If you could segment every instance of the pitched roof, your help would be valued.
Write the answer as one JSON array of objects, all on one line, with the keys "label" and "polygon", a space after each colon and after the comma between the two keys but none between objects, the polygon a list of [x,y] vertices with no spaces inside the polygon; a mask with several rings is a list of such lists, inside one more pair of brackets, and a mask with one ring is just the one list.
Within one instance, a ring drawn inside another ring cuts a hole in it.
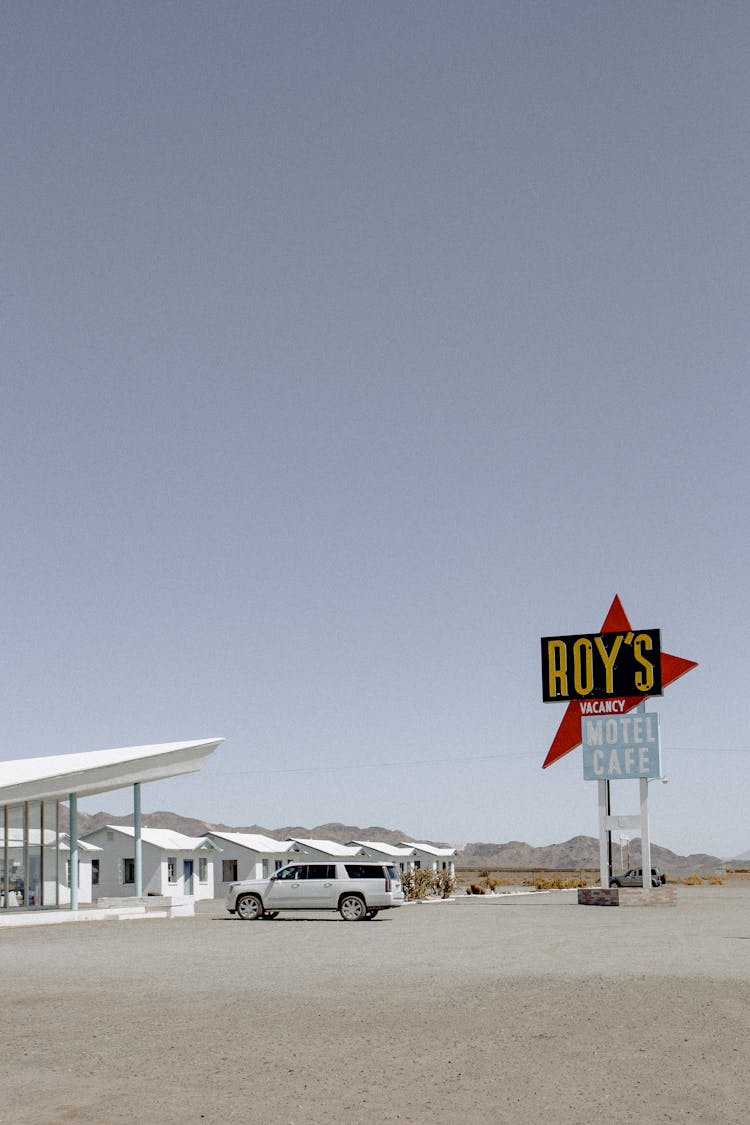
[{"label": "pitched roof", "polygon": [[438,847],[425,843],[401,841],[401,844],[406,847],[412,848],[437,857],[442,856],[448,857],[457,855],[457,849],[454,847]]},{"label": "pitched roof", "polygon": [[[164,850],[185,851],[212,850],[212,846],[205,836],[199,837],[190,837],[174,830],[146,827],[142,827],[141,832],[142,841]],[[119,833],[132,839],[136,838],[134,826],[118,825],[106,825],[91,833],[87,833],[82,839],[90,839],[105,830]]]},{"label": "pitched roof", "polygon": [[414,855],[414,847],[403,845],[399,846],[380,841],[363,841],[350,841],[351,844],[366,848],[374,851],[378,851],[385,855],[396,857],[408,857]]},{"label": "pitched roof", "polygon": [[265,854],[288,853],[293,845],[291,840],[280,841],[260,834],[233,832],[223,832],[211,830],[208,835],[253,851]]},{"label": "pitched roof", "polygon": [[[102,852],[102,848],[89,842],[79,839],[78,844],[79,851],[90,852]],[[59,849],[63,851],[70,851],[70,838],[68,833],[62,833],[59,838]]]},{"label": "pitched roof", "polygon": [[349,858],[360,855],[362,850],[360,846],[352,846],[344,845],[334,841],[329,840],[294,838],[289,838],[291,842],[299,845],[304,848],[308,848],[321,853],[336,857]]}]

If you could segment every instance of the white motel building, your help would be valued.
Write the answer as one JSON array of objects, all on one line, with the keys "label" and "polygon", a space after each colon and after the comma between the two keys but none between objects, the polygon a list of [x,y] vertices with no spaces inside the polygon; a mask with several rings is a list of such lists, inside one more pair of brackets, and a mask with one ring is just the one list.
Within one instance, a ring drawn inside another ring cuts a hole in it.
[{"label": "white motel building", "polygon": [[[295,838],[281,841],[257,834],[214,831],[193,838],[176,831],[141,826],[141,784],[199,771],[224,739],[216,738],[189,742],[177,742],[12,761],[0,762],[0,924],[23,921],[24,916],[35,915],[38,921],[53,921],[60,913],[152,896],[171,901],[173,911],[181,914],[189,901],[223,896],[229,884],[243,878],[267,878],[297,855],[341,857],[360,855],[396,863],[402,871],[422,867],[453,872],[456,850],[406,840],[395,846],[380,841],[351,841],[347,846],[333,841]],[[79,838],[78,827],[78,799],[127,787],[133,790],[133,826],[107,824]],[[45,920],[37,914],[49,912]]]}]

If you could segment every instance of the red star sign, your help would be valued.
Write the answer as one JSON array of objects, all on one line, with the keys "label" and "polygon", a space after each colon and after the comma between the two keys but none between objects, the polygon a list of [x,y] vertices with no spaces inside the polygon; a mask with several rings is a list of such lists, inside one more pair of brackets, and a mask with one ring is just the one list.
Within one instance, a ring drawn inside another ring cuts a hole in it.
[{"label": "red star sign", "polygon": [[[582,743],[580,701],[570,701],[542,767],[546,768]],[[661,651],[660,661],[662,688],[666,687],[688,671],[697,666],[697,662],[674,656]],[[631,625],[618,596],[616,594],[601,628],[601,633],[627,631],[631,629]],[[622,713],[632,710],[643,701],[642,697],[624,699]]]}]

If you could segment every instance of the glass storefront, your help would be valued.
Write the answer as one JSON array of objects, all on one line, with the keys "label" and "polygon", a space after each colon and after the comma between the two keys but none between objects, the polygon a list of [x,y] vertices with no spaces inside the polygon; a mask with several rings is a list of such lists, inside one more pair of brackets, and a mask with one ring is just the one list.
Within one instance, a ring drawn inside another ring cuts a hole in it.
[{"label": "glass storefront", "polygon": [[36,908],[59,905],[59,803],[55,801],[33,801],[15,805],[0,806],[0,909]]}]

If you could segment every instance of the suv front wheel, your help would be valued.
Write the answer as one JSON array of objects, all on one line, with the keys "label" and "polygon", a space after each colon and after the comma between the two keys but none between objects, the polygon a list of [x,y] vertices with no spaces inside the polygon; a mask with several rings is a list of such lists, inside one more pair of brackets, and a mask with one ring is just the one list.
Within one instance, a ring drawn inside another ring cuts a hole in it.
[{"label": "suv front wheel", "polygon": [[236,911],[238,916],[244,920],[255,920],[261,918],[264,912],[262,901],[257,895],[251,894],[246,894],[239,897],[236,904]]},{"label": "suv front wheel", "polygon": [[339,902],[339,911],[342,918],[346,921],[353,921],[364,920],[367,914],[367,908],[365,902],[362,897],[356,894],[349,894],[342,897]]}]

